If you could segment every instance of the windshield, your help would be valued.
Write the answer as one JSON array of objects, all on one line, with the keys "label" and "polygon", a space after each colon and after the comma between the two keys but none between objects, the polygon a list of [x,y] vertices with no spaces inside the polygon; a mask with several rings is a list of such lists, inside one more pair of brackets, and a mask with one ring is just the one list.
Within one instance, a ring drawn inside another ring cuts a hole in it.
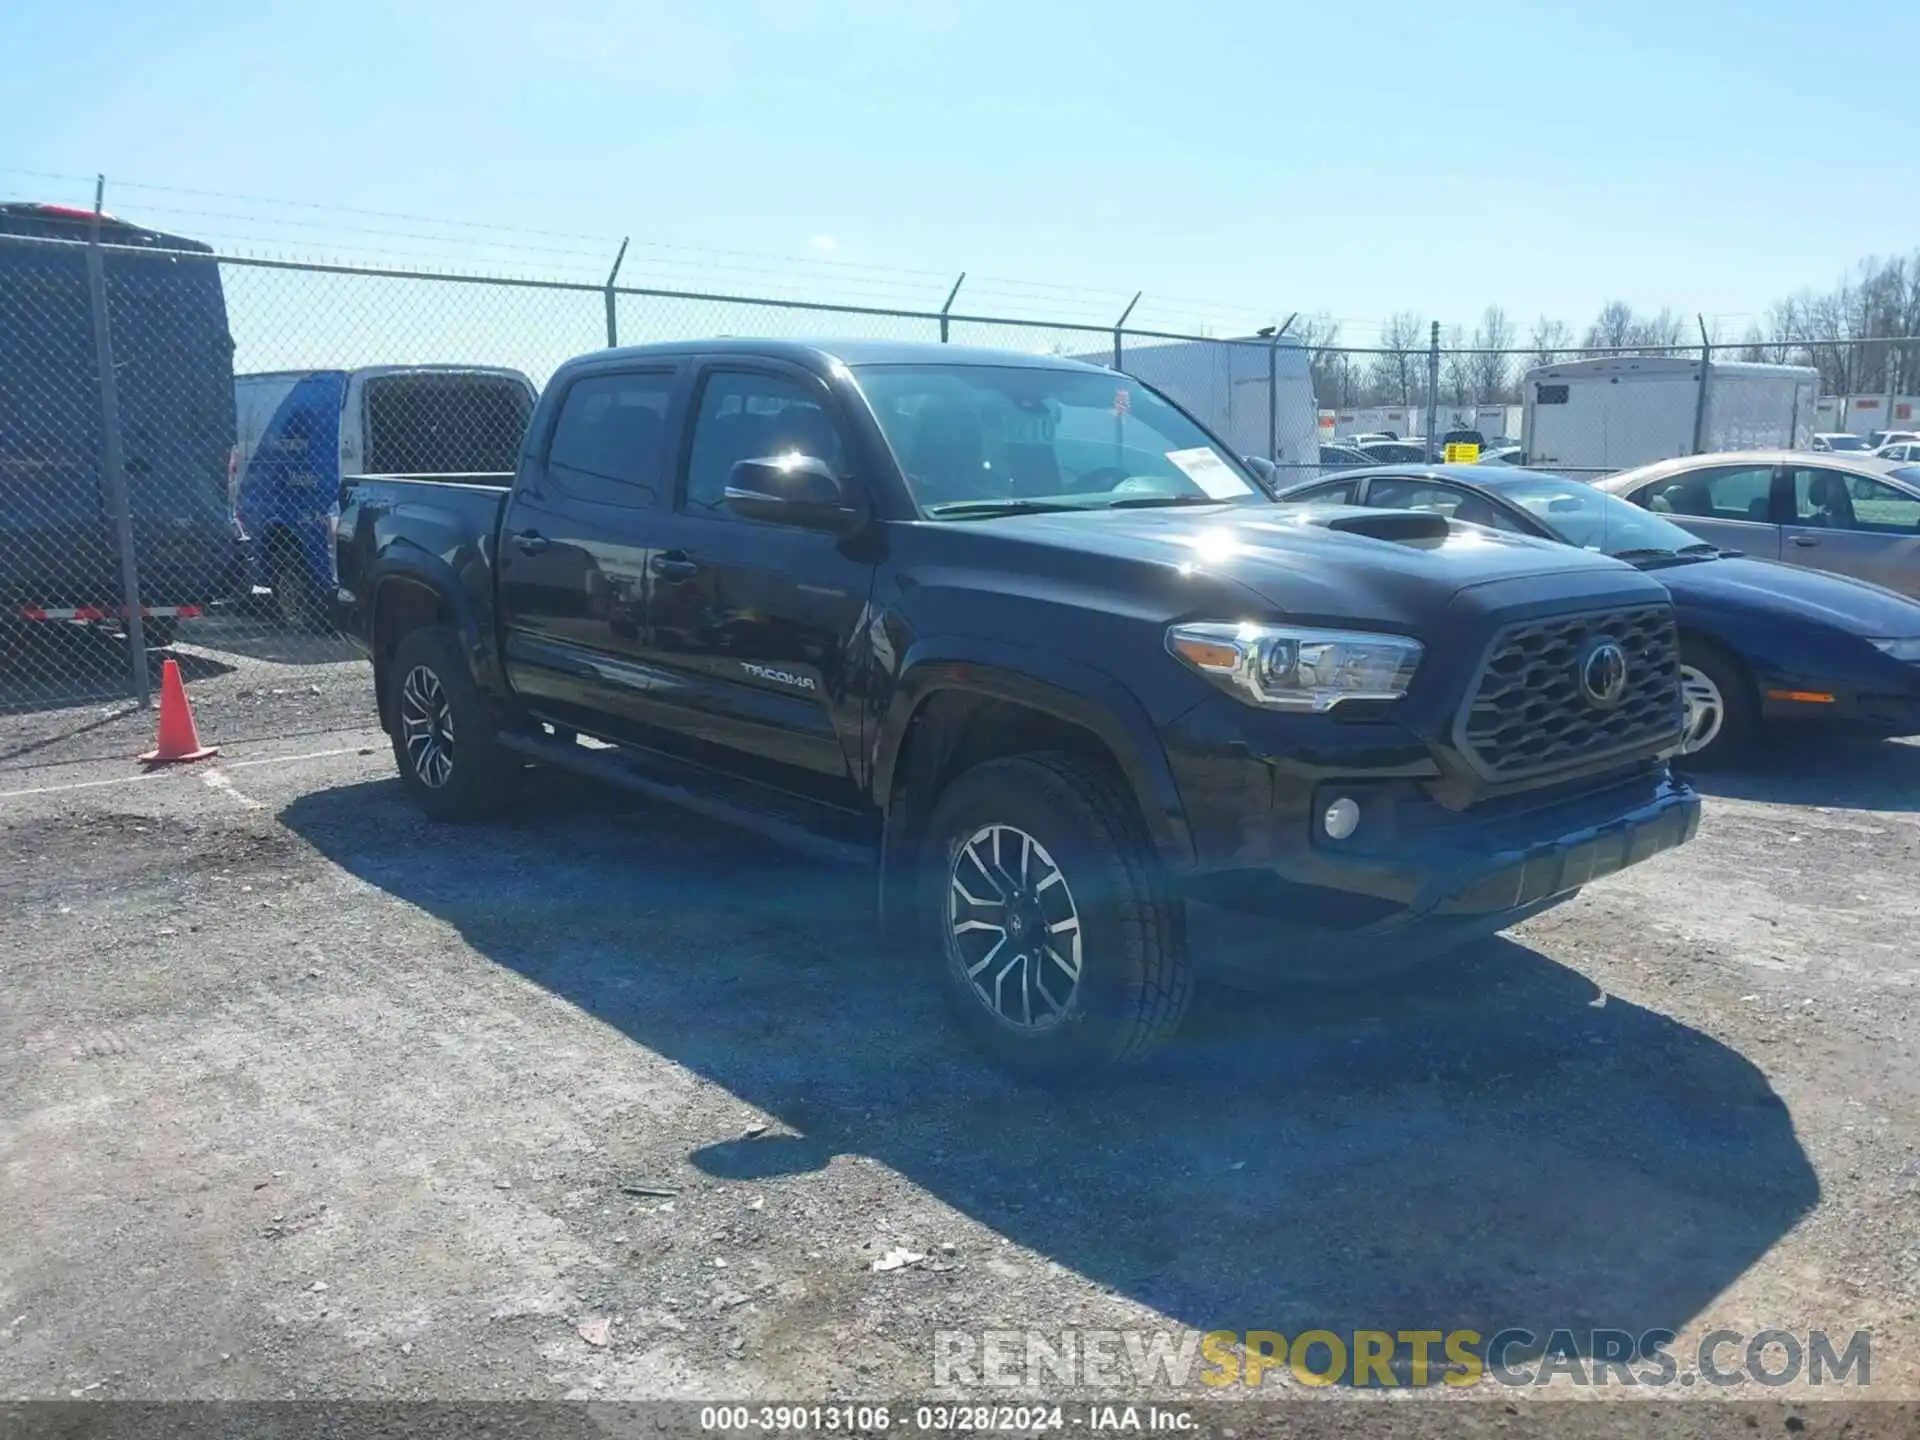
[{"label": "windshield", "polygon": [[1689,547],[1700,548],[1701,542],[1689,532],[1630,502],[1581,482],[1540,475],[1499,482],[1494,488],[1503,499],[1529,512],[1567,543],[1615,556],[1630,551],[1678,552]]},{"label": "windshield", "polygon": [[1249,501],[1267,498],[1238,461],[1168,402],[1134,379],[1097,371],[1047,367],[950,365],[871,365],[854,371],[918,504],[930,516],[989,513],[998,508],[1107,508],[1111,506]]}]

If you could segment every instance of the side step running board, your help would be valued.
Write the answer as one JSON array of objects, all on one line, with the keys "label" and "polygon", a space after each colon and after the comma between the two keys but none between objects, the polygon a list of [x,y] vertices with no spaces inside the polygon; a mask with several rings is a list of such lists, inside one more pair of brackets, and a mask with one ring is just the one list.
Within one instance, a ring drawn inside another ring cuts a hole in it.
[{"label": "side step running board", "polygon": [[822,834],[793,818],[756,805],[698,792],[633,752],[618,748],[592,749],[564,740],[503,730],[496,738],[502,746],[524,755],[760,835],[790,849],[837,862],[870,866],[878,862],[878,845]]}]

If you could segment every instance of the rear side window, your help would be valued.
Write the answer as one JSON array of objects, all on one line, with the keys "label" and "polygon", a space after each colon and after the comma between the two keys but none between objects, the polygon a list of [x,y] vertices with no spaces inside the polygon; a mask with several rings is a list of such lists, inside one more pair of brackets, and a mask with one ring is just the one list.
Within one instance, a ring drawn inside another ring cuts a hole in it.
[{"label": "rear side window", "polygon": [[1635,493],[1633,500],[1658,513],[1699,518],[1770,523],[1773,470],[1768,466],[1717,468],[1687,472],[1653,483]]},{"label": "rear side window", "polygon": [[675,378],[672,371],[596,375],[576,382],[567,390],[549,448],[547,470],[555,485],[573,497],[594,502],[644,508],[657,504],[663,475],[667,415]]},{"label": "rear side window", "polygon": [[373,473],[402,474],[498,473],[513,470],[532,406],[531,387],[512,375],[422,372],[375,376],[366,381],[364,401],[368,449],[366,468]]}]

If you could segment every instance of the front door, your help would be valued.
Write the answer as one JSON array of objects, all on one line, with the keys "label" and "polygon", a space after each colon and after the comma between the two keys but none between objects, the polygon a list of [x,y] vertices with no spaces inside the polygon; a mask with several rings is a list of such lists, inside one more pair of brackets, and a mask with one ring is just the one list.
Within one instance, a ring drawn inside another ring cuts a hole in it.
[{"label": "front door", "polygon": [[670,731],[669,742],[690,758],[827,803],[854,807],[859,793],[861,657],[873,562],[855,555],[857,544],[831,534],[746,519],[726,508],[723,496],[733,464],[743,460],[798,452],[820,459],[846,478],[849,449],[837,403],[821,381],[797,367],[712,361],[699,374],[673,508],[657,517],[649,559],[648,659],[656,684],[653,718]]},{"label": "front door", "polygon": [[637,720],[647,686],[640,664],[646,602],[647,546],[664,497],[669,434],[680,377],[673,368],[589,370],[570,380],[548,434],[536,438],[507,504],[496,562],[504,662],[510,687],[537,716],[596,732]]},{"label": "front door", "polygon": [[1920,596],[1920,499],[1870,476],[1811,464],[1788,466],[1792,512],[1784,534],[1786,548],[1782,557],[1793,563],[1868,580],[1912,596]]}]

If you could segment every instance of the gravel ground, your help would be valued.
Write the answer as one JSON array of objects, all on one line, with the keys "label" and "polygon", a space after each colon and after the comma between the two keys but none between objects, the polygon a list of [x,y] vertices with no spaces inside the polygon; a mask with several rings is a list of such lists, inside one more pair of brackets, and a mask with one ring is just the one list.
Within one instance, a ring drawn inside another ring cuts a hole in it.
[{"label": "gravel ground", "polygon": [[42,725],[50,742],[0,770],[0,1214],[0,1397],[886,1397],[930,1393],[936,1331],[1081,1327],[1128,1331],[1668,1327],[1688,1341],[1714,1329],[1873,1330],[1873,1395],[1920,1395],[1919,746],[1802,744],[1714,787],[1701,837],[1458,961],[1359,994],[1204,1002],[1182,1042],[1156,1071],[1090,1094],[1048,1095],[1001,1080],[958,1043],[916,965],[879,945],[861,877],[797,861],[699,821],[553,782],[501,823],[436,828],[406,805],[381,737],[361,729],[231,744],[214,683],[194,692],[217,762],[135,781],[42,715],[6,717],[2,752]]},{"label": "gravel ground", "polygon": [[[202,729],[226,742],[313,734],[362,725],[372,708],[372,673],[359,652],[338,634],[292,634],[268,621],[224,612],[180,623],[178,643],[150,658],[151,683],[157,693],[162,658],[178,660]],[[133,703],[125,641],[94,628],[45,624],[0,636],[0,771],[136,755],[152,747],[154,716]]]}]

